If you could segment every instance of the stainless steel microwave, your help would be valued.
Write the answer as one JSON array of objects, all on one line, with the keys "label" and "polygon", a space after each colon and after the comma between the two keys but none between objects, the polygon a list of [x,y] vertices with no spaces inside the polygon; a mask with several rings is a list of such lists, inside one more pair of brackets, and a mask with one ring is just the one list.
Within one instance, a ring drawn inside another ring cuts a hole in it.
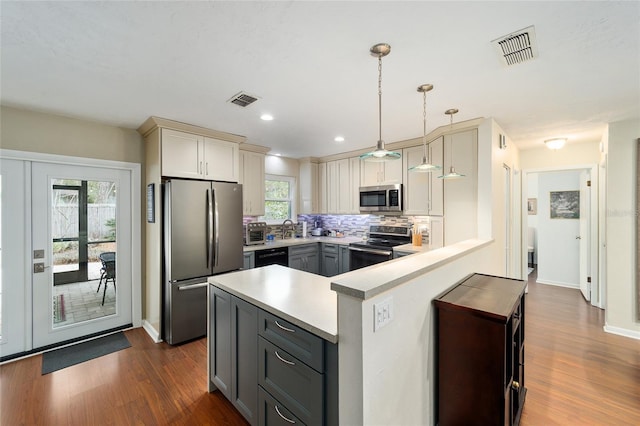
[{"label": "stainless steel microwave", "polygon": [[359,200],[360,212],[365,213],[398,213],[402,212],[403,203],[402,202],[402,184],[395,184],[391,185],[360,187],[359,194]]}]

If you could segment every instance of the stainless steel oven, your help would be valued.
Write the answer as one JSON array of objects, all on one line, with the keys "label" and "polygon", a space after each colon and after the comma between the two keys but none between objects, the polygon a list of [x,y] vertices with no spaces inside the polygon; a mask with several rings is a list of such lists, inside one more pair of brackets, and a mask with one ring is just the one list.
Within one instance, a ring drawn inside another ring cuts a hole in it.
[{"label": "stainless steel oven", "polygon": [[354,270],[358,269],[393,259],[393,249],[382,249],[369,247],[357,246],[354,244],[350,244],[349,249],[349,269]]},{"label": "stainless steel oven", "polygon": [[369,238],[366,242],[354,243],[349,244],[349,260],[350,264],[349,269],[354,270],[390,260],[393,258],[393,246],[411,243],[411,234],[410,227],[406,226],[397,226],[371,225],[369,232]]}]

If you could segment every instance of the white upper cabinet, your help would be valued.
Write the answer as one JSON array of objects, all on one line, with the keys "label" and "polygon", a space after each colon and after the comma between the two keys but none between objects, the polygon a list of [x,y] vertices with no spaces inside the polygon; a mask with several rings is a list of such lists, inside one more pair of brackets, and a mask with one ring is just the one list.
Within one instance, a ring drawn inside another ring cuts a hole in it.
[{"label": "white upper cabinet", "polygon": [[349,209],[348,213],[355,214],[359,214],[359,197],[360,177],[360,173],[361,161],[359,157],[349,157],[350,189],[349,194],[350,200]]},{"label": "white upper cabinet", "polygon": [[477,128],[452,135],[446,135],[444,141],[444,171],[448,172],[452,163],[457,172],[466,176],[462,179],[444,180],[444,236],[445,246],[471,238],[477,238],[477,204],[478,196],[477,192],[478,172],[478,145]]},{"label": "white upper cabinet", "polygon": [[162,173],[163,176],[190,178],[202,178],[201,170],[202,166],[200,158],[205,154],[199,150],[203,149],[203,137],[201,136],[176,131],[168,129],[162,129],[161,133]]},{"label": "white upper cabinet", "polygon": [[[407,171],[411,167],[422,163],[423,156],[423,145],[403,149],[404,194],[404,213],[408,215],[424,215],[443,216],[443,180],[436,177],[442,174],[442,170],[436,170],[429,173]],[[439,137],[427,145],[428,161],[435,165],[443,166],[443,137]]]},{"label": "white upper cabinet", "polygon": [[235,182],[239,181],[239,149],[237,143],[219,140],[208,137],[163,128],[161,134],[162,176],[202,179]]},{"label": "white upper cabinet", "polygon": [[359,203],[356,202],[359,196],[359,158],[350,158],[326,162],[326,191],[327,207],[326,212],[332,214],[342,214],[359,213]]},{"label": "white upper cabinet", "polygon": [[318,163],[310,161],[300,161],[299,177],[300,197],[299,210],[301,214],[315,214],[319,212],[319,195],[318,172]]},{"label": "white upper cabinet", "polygon": [[441,137],[431,142],[428,146],[429,154],[429,158],[432,164],[439,165],[443,168],[441,169],[430,173],[430,186],[428,210],[428,214],[432,216],[444,216],[444,180],[436,178],[445,170],[444,163],[444,147],[443,143],[444,137]]},{"label": "white upper cabinet", "polygon": [[327,163],[320,163],[318,166],[318,190],[319,198],[318,196],[319,208],[319,213],[328,213],[328,208],[327,185]]},{"label": "white upper cabinet", "polygon": [[423,146],[417,146],[403,149],[403,158],[404,188],[404,205],[403,210],[405,215],[427,215],[429,210],[430,180],[431,173],[424,173],[407,171],[409,168],[418,165],[422,163],[423,153]]},{"label": "white upper cabinet", "polygon": [[361,186],[375,186],[389,184],[397,184],[402,183],[403,175],[403,160],[401,159],[382,162],[372,162],[362,161],[360,165],[361,175]]},{"label": "white upper cabinet", "polygon": [[208,137],[204,137],[204,178],[208,180],[226,181],[233,182],[238,182],[240,176],[239,171],[239,147],[236,143],[219,140]]},{"label": "white upper cabinet", "polygon": [[243,185],[243,214],[250,216],[260,216],[264,215],[265,209],[264,194],[265,196],[265,154],[246,151],[240,151],[241,177],[240,183]]}]

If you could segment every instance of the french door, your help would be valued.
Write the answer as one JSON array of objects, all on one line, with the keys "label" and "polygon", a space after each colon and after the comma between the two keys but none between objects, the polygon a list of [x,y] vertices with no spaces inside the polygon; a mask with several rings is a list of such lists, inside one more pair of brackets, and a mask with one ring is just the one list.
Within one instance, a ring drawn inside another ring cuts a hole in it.
[{"label": "french door", "polygon": [[31,166],[32,248],[30,255],[32,260],[33,347],[38,348],[132,324],[132,279],[131,174],[128,170],[34,162]]}]

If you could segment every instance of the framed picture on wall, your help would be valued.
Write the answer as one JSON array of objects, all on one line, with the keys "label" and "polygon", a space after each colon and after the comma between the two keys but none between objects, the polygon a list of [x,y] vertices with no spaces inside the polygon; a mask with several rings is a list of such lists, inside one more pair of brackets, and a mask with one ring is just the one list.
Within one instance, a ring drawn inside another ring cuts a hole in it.
[{"label": "framed picture on wall", "polygon": [[528,215],[537,215],[537,198],[528,198],[527,205],[527,209]]},{"label": "framed picture on wall", "polygon": [[550,219],[580,219],[580,191],[576,190],[577,191],[550,191]]}]

